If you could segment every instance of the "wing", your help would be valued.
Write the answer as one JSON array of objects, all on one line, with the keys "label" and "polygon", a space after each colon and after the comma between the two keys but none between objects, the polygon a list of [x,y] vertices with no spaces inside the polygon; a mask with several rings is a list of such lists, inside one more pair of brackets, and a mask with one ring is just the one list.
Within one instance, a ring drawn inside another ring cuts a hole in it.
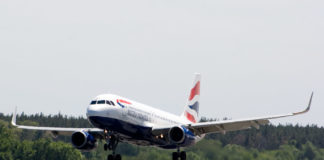
[{"label": "wing", "polygon": [[[225,134],[226,132],[231,131],[241,130],[248,129],[252,127],[259,129],[260,125],[263,125],[268,124],[270,119],[274,119],[286,117],[293,116],[305,113],[309,111],[311,105],[313,94],[312,92],[307,108],[306,109],[300,112],[296,112],[287,114],[268,116],[243,119],[234,120],[230,120],[211,122],[205,122],[195,123],[184,125],[187,128],[196,135],[201,135],[209,133],[221,133]],[[167,134],[169,130],[169,129],[174,126],[165,126],[161,127],[154,127],[152,130],[153,135],[166,134]]]},{"label": "wing", "polygon": [[297,112],[286,114],[269,116],[252,118],[235,120],[231,120],[212,122],[204,122],[191,124],[187,125],[188,129],[189,129],[194,132],[195,135],[199,135],[209,133],[222,133],[224,134],[229,131],[234,131],[239,130],[248,129],[252,127],[259,129],[259,126],[262,125],[268,124],[270,119],[274,119],[286,117],[293,116],[305,113],[309,111],[311,105],[313,94],[312,92],[307,108],[301,112]]},{"label": "wing", "polygon": [[16,108],[12,118],[11,124],[16,127],[21,129],[34,130],[49,131],[53,133],[53,135],[59,135],[57,134],[66,135],[71,135],[73,132],[82,131],[80,130],[94,133],[103,133],[103,130],[98,128],[73,128],[55,127],[49,127],[33,126],[17,125],[16,122],[16,110],[17,110]]}]

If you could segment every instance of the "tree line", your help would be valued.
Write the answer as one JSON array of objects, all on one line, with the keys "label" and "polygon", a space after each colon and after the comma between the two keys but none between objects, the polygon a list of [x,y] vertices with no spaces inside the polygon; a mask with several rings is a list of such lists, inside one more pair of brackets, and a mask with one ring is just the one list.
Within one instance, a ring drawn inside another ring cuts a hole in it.
[{"label": "tree line", "polygon": [[[254,160],[291,159],[310,160],[315,159],[317,160],[324,159],[324,128],[313,125],[304,126],[294,125],[280,125],[278,126],[270,125],[261,126],[259,130],[254,129],[232,132],[225,134],[209,134],[200,142],[192,147],[184,148],[187,152],[188,159],[207,160],[211,159],[240,160],[247,160],[256,159]],[[50,133],[41,131],[30,131],[14,128],[10,125],[11,115],[6,115],[0,114],[0,160],[9,160],[13,159],[17,160],[32,159],[106,159],[108,152],[103,150],[103,146],[104,142],[99,142],[98,148],[90,152],[82,152],[72,147],[69,136],[60,136],[53,139]],[[75,127],[79,128],[86,127],[92,127],[86,118],[82,117],[75,117],[63,115],[59,113],[54,115],[34,114],[29,116],[23,113],[17,116],[17,124],[65,127]],[[128,160],[150,159],[163,160],[167,160],[171,159],[171,153],[174,150],[164,150],[154,147],[141,147],[128,144],[122,143],[117,147],[117,152],[123,154],[123,159]],[[216,119],[208,119],[204,118],[203,121],[210,121]]]}]

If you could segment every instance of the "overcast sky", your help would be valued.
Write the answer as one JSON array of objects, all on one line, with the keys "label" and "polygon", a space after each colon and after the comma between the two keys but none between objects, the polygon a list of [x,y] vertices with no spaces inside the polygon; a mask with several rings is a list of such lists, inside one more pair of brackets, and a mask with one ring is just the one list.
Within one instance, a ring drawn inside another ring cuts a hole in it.
[{"label": "overcast sky", "polygon": [[57,0],[53,1],[39,0],[0,0],[0,113],[11,114],[17,105],[18,112],[54,114],[59,113],[76,116],[85,115],[87,106],[92,98],[103,93],[113,93],[177,114],[182,112],[188,96],[195,72],[202,73],[200,111],[201,115],[211,118],[231,117],[233,119],[288,113],[303,110],[307,105],[311,91],[315,92],[312,108],[309,113],[296,117],[272,121],[273,123],[314,124],[324,126],[324,8],[324,0],[273,0],[269,1],[255,0],[123,0],[116,1],[108,0]]}]

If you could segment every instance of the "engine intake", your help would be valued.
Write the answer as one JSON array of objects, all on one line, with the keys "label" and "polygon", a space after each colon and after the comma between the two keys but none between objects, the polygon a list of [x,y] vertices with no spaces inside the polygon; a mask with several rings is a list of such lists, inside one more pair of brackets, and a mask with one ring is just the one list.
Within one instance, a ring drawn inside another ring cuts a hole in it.
[{"label": "engine intake", "polygon": [[96,148],[96,140],[92,135],[87,132],[83,131],[77,131],[79,132],[74,132],[71,137],[71,140],[74,147],[78,149],[87,151]]},{"label": "engine intake", "polygon": [[182,127],[176,126],[174,127],[172,127],[169,131],[169,140],[173,143],[179,144],[183,142],[185,138],[185,133]]}]

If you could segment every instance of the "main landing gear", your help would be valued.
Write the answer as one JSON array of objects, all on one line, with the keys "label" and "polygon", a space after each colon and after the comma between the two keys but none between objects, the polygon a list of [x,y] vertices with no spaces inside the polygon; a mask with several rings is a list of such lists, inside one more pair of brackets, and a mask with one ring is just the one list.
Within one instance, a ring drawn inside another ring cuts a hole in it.
[{"label": "main landing gear", "polygon": [[180,160],[186,160],[186,152],[185,151],[181,151],[180,153],[180,149],[178,146],[177,152],[173,152],[172,155],[172,160],[179,160],[180,157]]},{"label": "main landing gear", "polygon": [[107,158],[107,160],[120,160],[122,159],[120,154],[115,154],[115,151],[117,147],[119,140],[117,136],[115,135],[114,135],[106,130],[104,131],[105,135],[105,138],[107,142],[108,143],[104,144],[104,149],[105,151],[110,150],[112,150],[112,154],[109,154]]}]

